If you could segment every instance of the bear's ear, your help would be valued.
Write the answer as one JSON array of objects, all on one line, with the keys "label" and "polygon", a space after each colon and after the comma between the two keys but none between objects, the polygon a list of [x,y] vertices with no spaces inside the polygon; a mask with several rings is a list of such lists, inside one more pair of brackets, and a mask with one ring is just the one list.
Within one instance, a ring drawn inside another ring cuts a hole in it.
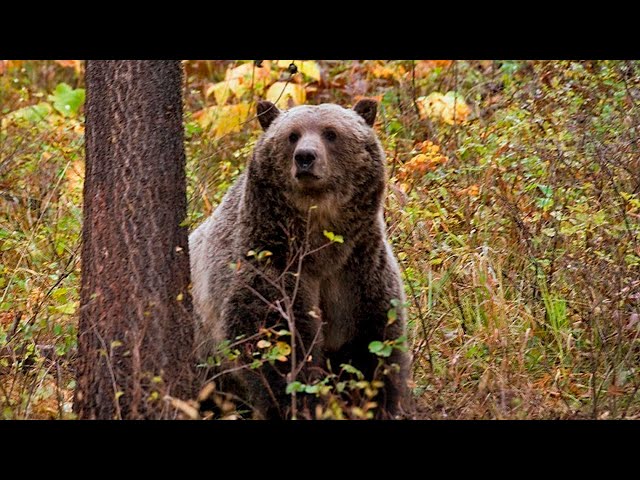
[{"label": "bear's ear", "polygon": [[360,99],[353,108],[357,113],[365,119],[366,123],[370,126],[374,126],[375,119],[377,112],[377,101],[370,99]]},{"label": "bear's ear", "polygon": [[259,122],[263,130],[266,131],[273,121],[280,114],[280,110],[278,109],[276,105],[271,102],[267,101],[259,101],[257,105],[257,114]]}]

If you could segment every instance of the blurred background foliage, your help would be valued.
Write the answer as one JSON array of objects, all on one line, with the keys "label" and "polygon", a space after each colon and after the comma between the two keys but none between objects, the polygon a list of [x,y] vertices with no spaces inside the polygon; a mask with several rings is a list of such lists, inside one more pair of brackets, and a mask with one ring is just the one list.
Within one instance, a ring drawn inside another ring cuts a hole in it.
[{"label": "blurred background foliage", "polygon": [[[190,227],[195,226],[212,212],[244,166],[261,131],[255,119],[255,101],[266,97],[284,109],[298,104],[332,102],[351,107],[362,96],[380,101],[376,128],[387,152],[389,185],[385,208],[389,234],[402,267],[409,304],[409,331],[414,360],[412,386],[419,418],[638,418],[640,414],[640,237],[640,61],[314,61],[266,60],[262,61],[185,61],[185,121]],[[84,62],[76,60],[24,61],[0,61],[0,418],[73,418],[71,407],[78,299],[83,167]]]}]

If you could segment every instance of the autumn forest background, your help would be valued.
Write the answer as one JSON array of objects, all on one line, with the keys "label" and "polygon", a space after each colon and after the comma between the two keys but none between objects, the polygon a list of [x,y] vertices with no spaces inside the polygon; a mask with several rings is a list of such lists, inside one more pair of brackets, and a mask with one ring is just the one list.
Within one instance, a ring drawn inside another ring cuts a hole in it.
[{"label": "autumn forest background", "polygon": [[[349,107],[363,96],[380,102],[376,128],[387,154],[389,185],[386,203],[387,230],[402,269],[408,303],[410,348],[414,358],[412,389],[418,419],[639,418],[640,406],[640,61],[315,61],[257,61],[185,61],[184,104],[188,186],[188,225],[193,229],[214,210],[247,161],[261,130],[255,118],[255,102],[266,97],[284,109],[297,104],[334,102]],[[74,418],[72,406],[79,298],[84,148],[84,62],[76,60],[22,61],[0,60],[0,419]]]}]

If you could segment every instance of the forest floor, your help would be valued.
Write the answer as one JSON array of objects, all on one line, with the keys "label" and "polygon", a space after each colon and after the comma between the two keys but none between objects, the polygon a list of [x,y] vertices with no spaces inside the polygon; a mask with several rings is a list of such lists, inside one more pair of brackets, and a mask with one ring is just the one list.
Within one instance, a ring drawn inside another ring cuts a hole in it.
[{"label": "forest floor", "polygon": [[[212,211],[243,168],[260,132],[257,122],[246,122],[260,97],[273,100],[283,107],[303,103],[334,102],[348,107],[364,96],[381,102],[376,128],[388,156],[389,189],[385,207],[389,235],[402,269],[408,301],[410,346],[414,358],[412,388],[419,418],[449,419],[636,418],[640,415],[640,237],[640,62],[632,61],[295,61],[298,73],[289,75],[289,61],[264,61],[259,68],[253,62],[185,61],[185,122],[190,226],[196,226]],[[71,403],[75,384],[72,366],[79,302],[79,253],[82,209],[84,69],[82,61],[12,61],[0,61],[0,386],[0,418],[73,418]]]}]

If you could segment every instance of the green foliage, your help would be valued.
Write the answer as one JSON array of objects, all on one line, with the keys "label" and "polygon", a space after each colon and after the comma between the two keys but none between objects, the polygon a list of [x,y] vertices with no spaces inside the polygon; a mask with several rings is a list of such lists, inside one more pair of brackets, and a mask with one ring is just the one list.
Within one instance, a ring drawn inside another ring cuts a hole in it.
[{"label": "green foliage", "polygon": [[48,99],[53,102],[53,107],[61,114],[66,117],[77,115],[80,107],[84,104],[85,96],[85,89],[74,89],[65,83],[61,83],[56,88],[53,94],[49,95]]}]

